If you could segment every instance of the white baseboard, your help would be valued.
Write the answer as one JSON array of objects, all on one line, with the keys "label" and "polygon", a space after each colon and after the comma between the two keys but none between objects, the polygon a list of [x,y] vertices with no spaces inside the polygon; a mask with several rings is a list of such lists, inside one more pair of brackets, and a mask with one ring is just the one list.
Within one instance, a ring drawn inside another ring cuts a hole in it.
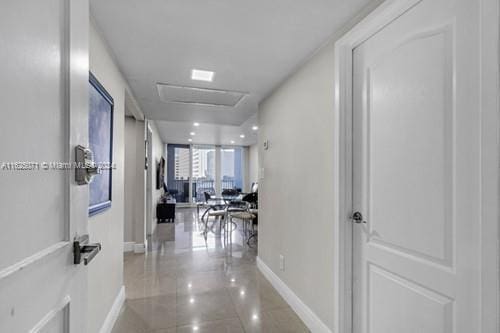
[{"label": "white baseboard", "polygon": [[124,246],[123,251],[126,252],[130,252],[134,251],[134,248],[135,242],[124,242]]},{"label": "white baseboard", "polygon": [[99,332],[100,333],[111,333],[111,332],[116,321],[119,315],[121,309],[125,300],[125,290],[124,286],[122,286],[110,310],[107,315],[103,324]]},{"label": "white baseboard", "polygon": [[134,253],[145,253],[146,246],[144,245],[146,244],[134,244]]},{"label": "white baseboard", "polygon": [[310,308],[286,285],[263,261],[257,256],[257,266],[260,271],[279,293],[297,314],[311,332],[318,333],[333,333]]}]

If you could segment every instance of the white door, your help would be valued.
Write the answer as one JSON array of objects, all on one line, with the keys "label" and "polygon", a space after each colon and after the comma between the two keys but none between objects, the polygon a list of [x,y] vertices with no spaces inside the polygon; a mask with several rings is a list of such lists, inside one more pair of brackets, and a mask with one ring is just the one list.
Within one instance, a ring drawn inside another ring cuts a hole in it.
[{"label": "white door", "polygon": [[[73,264],[72,243],[74,236],[87,234],[88,187],[75,185],[74,171],[53,170],[55,166],[41,163],[73,161],[75,144],[88,145],[88,1],[81,0],[1,0],[0,5],[0,64],[1,69],[0,92],[0,223],[0,332],[12,333],[23,332],[85,332],[87,280],[86,266]],[[36,162],[16,166],[13,162]],[[13,170],[17,167],[26,167],[31,170]]]},{"label": "white door", "polygon": [[480,295],[481,288],[480,262],[481,170],[479,93],[479,0],[422,0],[355,48],[353,55],[353,209],[362,213],[362,223],[355,223],[353,234],[353,327],[355,333],[479,333],[481,316]]}]

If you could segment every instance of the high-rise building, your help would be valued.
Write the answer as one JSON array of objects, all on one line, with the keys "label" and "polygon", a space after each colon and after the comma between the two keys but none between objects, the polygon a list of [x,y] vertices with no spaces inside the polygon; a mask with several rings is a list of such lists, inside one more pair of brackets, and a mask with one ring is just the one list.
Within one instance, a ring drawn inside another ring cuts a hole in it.
[{"label": "high-rise building", "polygon": [[175,158],[174,156],[175,164],[175,179],[189,179],[189,149],[181,148],[175,148]]},{"label": "high-rise building", "polygon": [[201,148],[193,148],[193,155],[192,159],[193,163],[192,168],[192,175],[194,179],[201,178],[212,178],[214,175],[215,167],[214,160],[211,156],[215,153],[213,149]]},{"label": "high-rise building", "polygon": [[207,158],[206,177],[210,179],[215,179],[215,150],[209,150],[206,155]]},{"label": "high-rise building", "polygon": [[221,152],[221,168],[222,174],[221,174],[223,179],[232,179],[234,176],[234,168],[235,150],[233,149],[222,149]]}]

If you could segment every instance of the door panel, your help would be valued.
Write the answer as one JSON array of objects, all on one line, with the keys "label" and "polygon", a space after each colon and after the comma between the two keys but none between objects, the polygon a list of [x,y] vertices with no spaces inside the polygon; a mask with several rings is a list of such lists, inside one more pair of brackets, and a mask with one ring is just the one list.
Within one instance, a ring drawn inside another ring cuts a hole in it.
[{"label": "door panel", "polygon": [[[412,281],[402,278],[392,273],[374,265],[369,265],[368,269],[369,291],[369,304],[368,304],[370,316],[369,322],[370,332],[452,332],[452,322],[453,300],[434,291],[417,284]],[[405,320],[397,320],[397,318],[405,318]]]},{"label": "door panel", "polygon": [[[73,265],[72,240],[77,234],[81,235],[87,232],[88,190],[86,186],[77,186],[74,180],[74,170],[56,168],[54,163],[67,163],[74,160],[73,150],[76,144],[88,145],[88,2],[84,0],[71,1],[67,0],[5,0],[0,3],[0,61],[2,65],[2,79],[0,83],[0,107],[3,111],[3,119],[0,125],[0,220],[2,224],[0,240],[5,250],[0,252],[0,332],[85,332],[87,279],[85,268]],[[23,162],[22,166],[31,170],[21,170],[9,162]]]},{"label": "door panel", "polygon": [[453,176],[453,136],[451,127],[452,121],[453,83],[451,45],[452,31],[447,27],[442,30],[415,36],[398,45],[366,67],[368,103],[367,107],[369,135],[368,160],[369,167],[367,176],[369,192],[367,212],[370,216],[370,230],[378,233],[369,240],[412,255],[451,266],[452,229],[451,224],[453,196],[452,182]]},{"label": "door panel", "polygon": [[43,326],[39,330],[40,333],[64,333],[68,332],[69,310],[67,305],[65,307],[54,313]]},{"label": "door panel", "polygon": [[[478,263],[480,226],[477,218],[480,214],[480,115],[471,108],[477,101],[477,49],[471,47],[478,36],[478,2],[461,0],[426,1],[422,0],[357,47],[353,53],[353,210],[362,212],[365,222],[354,226],[353,273],[353,327],[355,333],[416,333],[479,332],[480,272]],[[469,88],[467,94],[457,94],[457,89]]]},{"label": "door panel", "polygon": [[[26,24],[26,20],[19,17],[20,1],[2,1],[0,15],[0,49],[0,61],[2,65],[2,76],[10,79],[1,80],[0,85],[5,121],[0,132],[0,142],[2,142],[1,162],[32,161],[62,161],[67,160],[65,146],[65,103],[62,77],[67,74],[67,68],[64,64],[63,34],[65,17],[63,0],[48,0],[44,5],[32,6],[25,5],[31,24]],[[66,238],[65,229],[65,174],[57,170],[39,171],[41,170],[8,171],[8,164],[2,171],[0,178],[0,202],[11,209],[0,209],[0,220],[11,222],[4,224],[0,238],[0,242],[12,251],[0,253],[0,270],[45,248]],[[29,233],[44,228],[42,232],[28,242],[18,242]],[[35,119],[37,126],[32,126]]]}]

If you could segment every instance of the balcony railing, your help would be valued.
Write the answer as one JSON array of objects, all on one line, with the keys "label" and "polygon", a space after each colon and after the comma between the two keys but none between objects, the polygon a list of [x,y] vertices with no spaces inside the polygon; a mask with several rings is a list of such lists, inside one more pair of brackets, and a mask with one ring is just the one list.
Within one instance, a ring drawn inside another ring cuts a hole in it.
[{"label": "balcony railing", "polygon": [[[185,179],[176,179],[176,180],[169,182],[168,185],[169,192],[175,197],[177,202],[189,202],[189,180]],[[193,195],[196,199],[197,202],[205,201],[204,192],[215,193],[215,180],[205,179],[198,179],[193,181]],[[227,189],[231,189],[235,188],[235,179],[222,179],[221,184],[222,190]]]}]

